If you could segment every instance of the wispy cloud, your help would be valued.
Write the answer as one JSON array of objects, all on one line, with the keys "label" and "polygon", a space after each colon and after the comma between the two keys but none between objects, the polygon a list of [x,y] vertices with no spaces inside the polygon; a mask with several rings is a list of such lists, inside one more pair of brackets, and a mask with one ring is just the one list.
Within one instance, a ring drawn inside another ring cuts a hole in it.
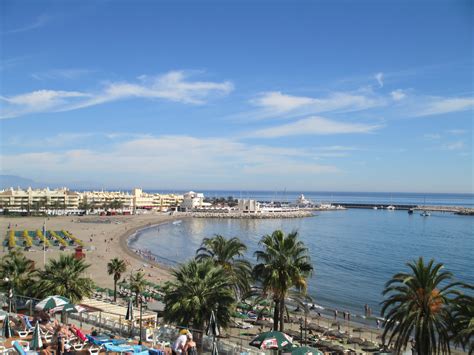
[{"label": "wispy cloud", "polygon": [[160,76],[140,76],[138,83],[122,82],[114,82],[107,84],[100,92],[88,92],[41,90],[15,96],[5,97],[0,97],[0,99],[9,104],[4,108],[0,118],[10,118],[32,113],[69,111],[114,101],[133,98],[156,99],[192,104],[203,104],[212,96],[229,94],[233,89],[233,84],[228,81],[223,82],[193,81],[188,80],[188,75],[182,71],[172,71]]},{"label": "wispy cloud", "polygon": [[346,122],[337,121],[322,117],[315,116],[312,117],[301,119],[291,123],[271,127],[258,130],[249,134],[249,137],[270,138],[299,135],[320,135],[343,134],[371,133],[382,127],[382,125],[376,124],[369,124]]},{"label": "wispy cloud", "polygon": [[465,148],[465,142],[463,141],[457,141],[455,142],[449,143],[442,146],[442,149],[445,150],[453,151],[454,150],[461,150]]},{"label": "wispy cloud", "polygon": [[378,73],[374,75],[376,76],[374,76],[380,88],[382,88],[384,85],[384,74],[381,72]]},{"label": "wispy cloud", "polygon": [[[83,179],[92,171],[108,181],[109,186],[126,181],[136,181],[136,175],[142,176],[142,184],[151,186],[155,184],[155,176],[161,176],[160,181],[171,186],[189,186],[187,178],[192,173],[194,184],[209,184],[209,176],[213,177],[212,184],[217,177],[223,186],[227,181],[230,186],[237,180],[245,181],[253,177],[272,174],[272,182],[277,185],[287,184],[289,176],[294,176],[294,171],[307,174],[335,174],[341,171],[332,164],[318,164],[318,152],[308,149],[286,148],[263,145],[245,144],[231,138],[200,138],[184,135],[135,138],[104,148],[75,149],[57,152],[46,150],[17,154],[5,154],[2,158],[3,170],[13,174],[31,176],[31,172],[37,172],[42,175],[53,177]],[[259,181],[268,184],[267,178]]]},{"label": "wispy cloud", "polygon": [[4,32],[1,33],[5,35],[8,34],[14,34],[28,31],[36,29],[41,27],[48,23],[51,19],[50,15],[43,14],[39,16],[38,16],[32,23],[22,26],[4,31]]},{"label": "wispy cloud", "polygon": [[369,92],[330,92],[327,96],[315,98],[304,96],[297,96],[286,94],[278,91],[262,92],[255,98],[249,102],[260,110],[244,114],[258,119],[262,119],[283,116],[288,117],[296,115],[301,115],[314,114],[326,112],[352,112],[380,106],[385,104],[385,100],[376,96]]},{"label": "wispy cloud", "polygon": [[468,131],[464,129],[451,129],[446,132],[453,135],[463,135],[467,133]]},{"label": "wispy cloud", "polygon": [[437,140],[441,139],[441,135],[437,133],[427,133],[422,136],[426,139],[433,140]]},{"label": "wispy cloud", "polygon": [[414,115],[417,116],[425,116],[436,115],[454,112],[458,112],[470,110],[474,108],[474,97],[457,97],[453,98],[433,97],[429,97],[425,99],[425,102],[421,103],[420,107]]},{"label": "wispy cloud", "polygon": [[405,91],[400,89],[399,89],[392,91],[390,94],[393,100],[395,101],[399,101],[405,99],[407,95]]},{"label": "wispy cloud", "polygon": [[70,68],[68,69],[56,69],[50,70],[43,72],[39,72],[31,74],[31,77],[37,80],[42,81],[47,80],[62,79],[71,80],[80,78],[88,75],[94,72],[94,70],[75,68]]}]

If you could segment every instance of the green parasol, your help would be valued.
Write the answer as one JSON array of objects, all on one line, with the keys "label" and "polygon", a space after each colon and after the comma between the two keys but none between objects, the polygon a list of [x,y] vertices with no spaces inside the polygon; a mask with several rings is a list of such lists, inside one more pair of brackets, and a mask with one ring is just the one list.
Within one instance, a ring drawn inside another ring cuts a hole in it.
[{"label": "green parasol", "polygon": [[248,344],[263,350],[291,350],[292,346],[292,338],[286,334],[281,332],[275,331],[268,331],[270,332],[265,332],[258,335]]},{"label": "green parasol", "polygon": [[291,349],[291,352],[288,352],[292,355],[325,355],[321,351],[315,348],[307,347],[308,346],[303,346],[301,347],[295,347]]}]

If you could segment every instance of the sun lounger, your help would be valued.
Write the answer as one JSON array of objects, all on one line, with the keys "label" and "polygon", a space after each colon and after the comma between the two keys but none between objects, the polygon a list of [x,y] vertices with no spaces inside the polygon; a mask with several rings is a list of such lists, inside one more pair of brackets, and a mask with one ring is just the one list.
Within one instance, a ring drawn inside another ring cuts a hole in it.
[{"label": "sun lounger", "polygon": [[126,341],[122,339],[112,339],[108,337],[104,336],[94,336],[96,337],[89,335],[86,336],[90,343],[96,345],[101,346],[107,343],[110,343],[115,345],[119,345],[125,343]]},{"label": "sun lounger", "polygon": [[13,344],[12,343],[14,349],[21,355],[37,355],[38,353],[34,351],[30,351],[29,348],[29,344],[28,342],[20,341],[14,341]]}]

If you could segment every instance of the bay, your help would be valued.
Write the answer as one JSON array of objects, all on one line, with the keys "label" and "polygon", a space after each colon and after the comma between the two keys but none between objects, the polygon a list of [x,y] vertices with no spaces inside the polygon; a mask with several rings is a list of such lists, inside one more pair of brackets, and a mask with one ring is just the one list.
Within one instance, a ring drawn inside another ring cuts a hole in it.
[{"label": "bay", "polygon": [[131,248],[151,251],[161,263],[175,265],[193,257],[203,238],[219,234],[229,237],[239,237],[248,247],[248,257],[254,263],[253,254],[261,237],[279,228],[286,233],[297,230],[301,238],[309,249],[315,271],[309,281],[308,291],[316,303],[326,307],[349,311],[358,314],[363,313],[364,304],[368,304],[376,314],[380,311],[381,294],[385,283],[395,273],[407,270],[405,263],[421,256],[444,263],[446,269],[452,272],[458,280],[474,284],[474,278],[472,258],[474,246],[473,233],[474,221],[473,217],[442,213],[434,213],[429,217],[422,217],[417,213],[410,215],[405,211],[349,209],[347,210],[320,212],[314,217],[295,219],[242,219],[208,219],[194,218],[152,227],[139,231],[136,236],[130,239]]}]

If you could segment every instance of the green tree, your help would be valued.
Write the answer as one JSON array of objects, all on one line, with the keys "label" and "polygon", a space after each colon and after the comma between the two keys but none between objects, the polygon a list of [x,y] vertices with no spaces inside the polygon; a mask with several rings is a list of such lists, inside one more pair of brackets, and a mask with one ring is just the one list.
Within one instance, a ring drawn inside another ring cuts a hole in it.
[{"label": "green tree", "polygon": [[176,270],[173,273],[175,281],[170,282],[165,289],[166,291],[164,299],[165,307],[164,315],[165,321],[172,322],[182,326],[192,327],[204,331],[213,309],[219,326],[226,328],[230,321],[232,312],[235,308],[235,301],[232,281],[221,266],[216,266],[213,261],[209,259],[200,261],[192,260],[182,265]]},{"label": "green tree", "polygon": [[227,239],[220,235],[216,235],[212,238],[204,238],[200,247],[196,252],[196,259],[197,261],[209,259],[213,260],[214,264],[222,267],[232,281],[236,299],[240,299],[242,295],[246,294],[250,289],[251,272],[252,270],[250,262],[243,257],[247,249],[246,245],[236,238]]},{"label": "green tree", "polygon": [[138,305],[138,301],[139,295],[143,293],[146,287],[147,283],[144,272],[139,271],[135,273],[130,275],[130,287],[131,291],[135,294],[135,303],[137,307]]},{"label": "green tree", "polygon": [[30,289],[35,277],[36,273],[34,266],[34,262],[26,257],[19,249],[12,249],[0,259],[0,289],[5,292],[8,292],[11,288],[14,294],[17,295],[30,296]]},{"label": "green tree", "polygon": [[115,258],[111,259],[107,265],[108,274],[113,275],[114,283],[114,302],[116,302],[117,284],[117,283],[120,279],[122,274],[126,272],[126,264],[124,260],[115,257]]},{"label": "green tree", "polygon": [[452,278],[452,273],[443,270],[443,263],[436,264],[432,258],[427,265],[422,257],[407,264],[410,269],[409,273],[397,273],[386,283],[383,295],[387,297],[382,303],[382,316],[386,318],[382,339],[385,344],[388,336],[388,345],[393,345],[397,353],[405,349],[411,336],[414,336],[414,349],[417,354],[450,353],[449,336],[449,316],[450,296],[460,294],[454,287],[459,283],[448,283]]},{"label": "green tree", "polygon": [[[451,320],[450,324],[453,342],[457,345],[462,346],[464,350],[467,348],[470,354],[474,353],[474,297],[467,294],[461,294],[454,299],[451,306]],[[472,291],[474,288],[472,285],[464,285],[464,287]]]},{"label": "green tree", "polygon": [[298,291],[304,295],[307,288],[307,278],[311,275],[313,268],[307,249],[303,242],[298,240],[298,234],[296,231],[286,235],[282,231],[278,230],[269,235],[265,235],[258,244],[264,248],[255,252],[258,264],[254,268],[253,272],[256,280],[260,283],[264,293],[271,294],[275,303],[274,312],[274,330],[278,330],[278,324],[280,331],[284,331],[284,320],[285,300],[292,289]]},{"label": "green tree", "polygon": [[68,298],[71,302],[76,303],[84,298],[92,295],[94,287],[94,283],[92,279],[83,275],[90,265],[86,264],[83,259],[75,259],[73,255],[67,255],[61,254],[58,259],[49,260],[44,270],[40,270],[38,280],[35,284],[36,295],[41,298],[52,295],[60,295]]}]

